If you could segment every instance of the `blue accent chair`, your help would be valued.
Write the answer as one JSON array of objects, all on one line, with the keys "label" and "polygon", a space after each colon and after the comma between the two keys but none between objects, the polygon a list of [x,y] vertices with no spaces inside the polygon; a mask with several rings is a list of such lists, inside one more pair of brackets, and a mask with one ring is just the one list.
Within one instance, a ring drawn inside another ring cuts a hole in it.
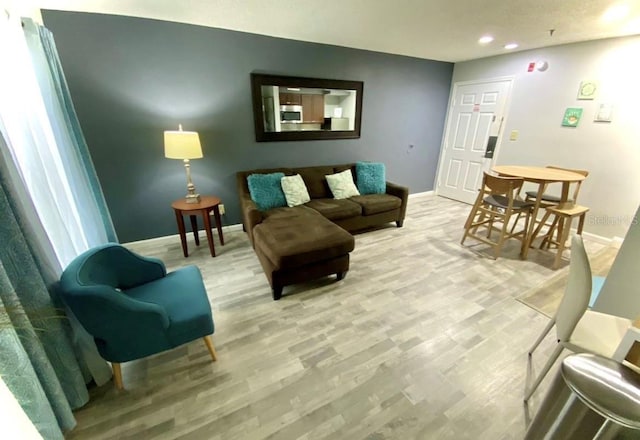
[{"label": "blue accent chair", "polygon": [[214,331],[212,312],[200,271],[196,266],[188,266],[167,274],[165,266],[162,261],[137,255],[121,245],[112,243],[93,248],[76,257],[63,272],[59,285],[60,296],[89,334],[93,336],[100,354],[104,359],[112,363],[115,384],[118,389],[123,389],[120,364],[170,349],[202,337],[213,360],[217,359],[211,336]]}]

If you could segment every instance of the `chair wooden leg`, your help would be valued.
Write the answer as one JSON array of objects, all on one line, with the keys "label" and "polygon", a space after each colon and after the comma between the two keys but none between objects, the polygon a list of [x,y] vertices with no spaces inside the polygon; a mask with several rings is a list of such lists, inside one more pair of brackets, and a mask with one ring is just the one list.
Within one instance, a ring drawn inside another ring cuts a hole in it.
[{"label": "chair wooden leg", "polygon": [[203,338],[209,352],[214,363],[217,359],[217,355],[210,335],[208,335]]},{"label": "chair wooden leg", "polygon": [[557,359],[560,355],[564,348],[562,344],[558,342],[558,344],[554,351],[550,357],[528,392],[525,393],[524,401],[527,402],[538,387]]},{"label": "chair wooden leg", "polygon": [[[520,219],[523,212],[524,211],[520,211],[517,215],[516,219],[511,229],[510,234],[513,234],[516,226]],[[535,199],[531,198],[527,195],[524,200],[526,202],[535,202]],[[518,194],[518,198],[522,199],[521,198],[520,194]],[[527,231],[527,229],[525,226],[525,231]],[[534,236],[535,238],[535,233]]]},{"label": "chair wooden leg", "polygon": [[463,245],[469,233],[473,223],[473,220],[477,214],[478,209],[482,200],[480,195],[476,200],[468,216],[464,226],[465,231],[461,240],[460,244]]},{"label": "chair wooden leg", "polygon": [[532,220],[531,217],[531,213],[530,211],[525,213],[525,223],[524,228],[522,233],[521,242],[522,240],[521,247],[520,256],[524,255],[525,251],[525,246],[526,248],[528,241],[529,243],[531,242],[527,239],[527,235],[529,228],[529,224]]},{"label": "chair wooden leg", "polygon": [[[491,218],[490,214],[487,214],[483,208],[479,213],[478,217],[475,223],[475,226],[472,225],[472,234],[477,234],[479,226],[486,223],[488,223],[491,219]],[[490,216],[489,217],[488,221],[484,219],[488,216]]]},{"label": "chair wooden leg", "polygon": [[580,235],[582,235],[583,228],[586,216],[586,212],[585,212],[581,214],[579,218],[579,222],[577,230],[577,234]]},{"label": "chair wooden leg", "polygon": [[503,219],[502,229],[500,235],[498,242],[494,249],[494,254],[496,260],[499,257],[507,235],[508,224],[511,217],[511,212],[507,211]]},{"label": "chair wooden leg", "polygon": [[509,233],[512,236],[518,223],[521,217],[522,213],[522,211],[519,211],[516,216],[515,220],[513,223]]},{"label": "chair wooden leg", "polygon": [[[533,232],[530,242],[533,243],[533,242],[537,237],[541,230],[545,225],[550,215],[550,211],[545,211],[545,213]],[[544,243],[544,238],[543,241]]]},{"label": "chair wooden leg", "polygon": [[571,223],[571,218],[561,217],[558,222],[557,235],[556,239],[559,243],[564,233],[565,227],[567,223],[567,222]]},{"label": "chair wooden leg", "polygon": [[121,370],[121,365],[122,364],[113,362],[111,363],[113,372],[114,380],[115,385],[118,390],[122,390],[124,389]]},{"label": "chair wooden leg", "polygon": [[561,219],[560,224],[562,229],[562,235],[559,240],[557,251],[557,255],[556,255],[553,267],[555,270],[559,267],[562,256],[569,233],[571,225],[571,218]]},{"label": "chair wooden leg", "polygon": [[541,249],[550,249],[551,244],[557,242],[557,237],[554,242],[553,235],[558,234],[557,229],[558,231],[558,222],[560,217],[556,215],[550,226],[539,247]]},{"label": "chair wooden leg", "polygon": [[491,234],[493,230],[493,223],[495,218],[494,209],[492,206],[491,211],[492,211],[489,216],[489,219],[487,233],[487,239],[489,239],[491,238]]}]

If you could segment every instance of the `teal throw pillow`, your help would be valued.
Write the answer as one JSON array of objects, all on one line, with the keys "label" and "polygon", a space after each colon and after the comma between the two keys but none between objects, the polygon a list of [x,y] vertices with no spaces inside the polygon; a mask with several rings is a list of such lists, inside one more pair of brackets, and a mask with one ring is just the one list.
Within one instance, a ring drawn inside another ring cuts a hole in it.
[{"label": "teal throw pillow", "polygon": [[385,165],[381,163],[365,162],[357,162],[356,167],[357,187],[361,195],[362,194],[384,194],[386,191],[386,186]]},{"label": "teal throw pillow", "polygon": [[266,211],[273,208],[287,206],[286,198],[281,186],[281,180],[285,173],[278,172],[269,174],[252,174],[247,177],[248,186],[251,198],[256,204],[260,211]]}]

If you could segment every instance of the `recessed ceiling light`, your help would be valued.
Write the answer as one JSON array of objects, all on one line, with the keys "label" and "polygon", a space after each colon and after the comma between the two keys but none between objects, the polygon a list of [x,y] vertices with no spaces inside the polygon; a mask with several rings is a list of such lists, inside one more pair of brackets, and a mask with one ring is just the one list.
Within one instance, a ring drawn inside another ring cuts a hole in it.
[{"label": "recessed ceiling light", "polygon": [[483,36],[477,41],[481,44],[486,44],[491,43],[494,39],[495,38],[489,35],[484,35],[486,36]]},{"label": "recessed ceiling light", "polygon": [[518,47],[518,44],[516,43],[509,43],[505,45],[504,48],[508,50],[514,49]]},{"label": "recessed ceiling light", "polygon": [[624,18],[628,15],[629,11],[629,7],[624,4],[618,4],[610,7],[604,12],[602,16],[602,20],[606,22],[611,22],[618,21]]}]

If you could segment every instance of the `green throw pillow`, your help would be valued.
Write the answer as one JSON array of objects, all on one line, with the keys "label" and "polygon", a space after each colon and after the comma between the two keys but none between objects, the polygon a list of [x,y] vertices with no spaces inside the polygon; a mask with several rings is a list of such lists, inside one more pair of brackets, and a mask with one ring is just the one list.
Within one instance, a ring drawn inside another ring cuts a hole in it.
[{"label": "green throw pillow", "polygon": [[281,185],[281,180],[285,173],[278,172],[269,174],[252,174],[247,177],[248,186],[251,198],[256,204],[260,211],[266,211],[273,208],[288,206]]},{"label": "green throw pillow", "polygon": [[356,166],[357,188],[361,194],[384,194],[386,191],[386,186],[385,165],[381,163],[365,162],[357,162]]}]

